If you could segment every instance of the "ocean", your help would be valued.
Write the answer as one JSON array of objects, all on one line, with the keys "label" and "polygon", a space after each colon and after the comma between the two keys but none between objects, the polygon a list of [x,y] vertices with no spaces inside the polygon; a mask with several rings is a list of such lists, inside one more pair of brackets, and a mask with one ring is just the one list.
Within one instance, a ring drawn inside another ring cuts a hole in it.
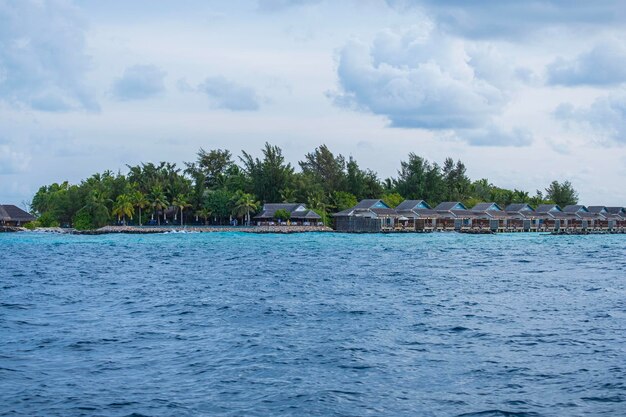
[{"label": "ocean", "polygon": [[77,236],[26,232],[0,234],[0,416],[582,416],[626,416],[626,235],[555,236],[539,234],[462,235],[454,233],[367,235],[320,233],[281,235],[233,233]]}]

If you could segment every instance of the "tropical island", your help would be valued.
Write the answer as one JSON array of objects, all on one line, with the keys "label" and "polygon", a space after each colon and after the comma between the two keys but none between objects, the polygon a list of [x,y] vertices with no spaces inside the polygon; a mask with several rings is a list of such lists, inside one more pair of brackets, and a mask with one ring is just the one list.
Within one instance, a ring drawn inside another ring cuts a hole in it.
[{"label": "tropical island", "polygon": [[195,162],[185,162],[183,168],[168,162],[128,165],[127,173],[108,171],[94,174],[77,184],[65,182],[42,186],[31,200],[30,211],[36,220],[24,224],[29,228],[70,228],[80,231],[92,230],[138,232],[137,226],[146,232],[162,232],[164,226],[193,227],[237,227],[241,230],[274,232],[282,230],[296,231],[327,230],[331,227],[341,231],[444,230],[484,229],[490,231],[555,231],[563,224],[580,228],[620,229],[626,219],[626,212],[623,207],[578,206],[578,194],[569,181],[553,181],[542,191],[537,190],[533,195],[526,191],[495,186],[487,179],[471,180],[462,161],[448,158],[440,165],[411,152],[401,163],[396,177],[380,179],[377,173],[369,169],[362,169],[354,158],[333,153],[326,145],[319,146],[298,162],[298,170],[286,161],[279,147],[266,143],[259,158],[243,150],[235,160],[231,151],[223,149],[199,150]]}]

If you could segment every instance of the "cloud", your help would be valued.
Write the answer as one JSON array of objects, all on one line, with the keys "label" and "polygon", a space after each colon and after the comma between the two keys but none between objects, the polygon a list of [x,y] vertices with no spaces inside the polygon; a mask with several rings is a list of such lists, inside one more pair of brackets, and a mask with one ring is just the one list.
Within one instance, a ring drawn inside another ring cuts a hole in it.
[{"label": "cloud", "polygon": [[610,40],[597,45],[590,50],[570,60],[558,58],[547,67],[548,82],[552,84],[569,86],[580,85],[585,85],[608,86],[626,82],[626,47],[624,44],[614,40]]},{"label": "cloud", "polygon": [[355,41],[348,44],[340,52],[338,70],[340,90],[332,95],[335,103],[385,116],[393,127],[435,129],[480,128],[488,124],[493,116],[499,113],[508,100],[506,92],[496,86],[501,80],[491,81],[489,72],[472,65],[472,59],[460,41],[432,34],[424,34],[422,30],[414,29],[399,32],[388,30],[380,33],[370,46]]},{"label": "cloud", "polygon": [[609,26],[621,27],[626,21],[622,0],[531,0],[527,1],[511,0],[475,0],[471,1],[459,0],[387,0],[387,4],[396,9],[402,11],[415,8],[419,8],[434,16],[440,27],[450,32],[473,38],[518,38],[535,34],[540,30],[575,24],[578,29],[594,28],[602,31]]},{"label": "cloud", "polygon": [[112,90],[115,97],[119,100],[127,101],[128,100],[136,100],[149,98],[159,94],[165,90],[164,83],[164,78],[166,73],[157,67],[152,65],[135,65],[125,69],[124,74],[113,83]]},{"label": "cloud", "polygon": [[[202,83],[197,86],[196,90],[206,94],[214,107],[234,111],[254,111],[258,110],[260,106],[258,96],[253,88],[241,85],[220,76],[215,77],[209,77]],[[185,83],[183,79],[179,84],[179,88],[183,89]]]},{"label": "cloud", "polygon": [[515,128],[509,131],[503,129],[493,124],[482,129],[466,130],[456,131],[455,138],[466,141],[469,144],[475,146],[506,146],[521,147],[528,146],[532,143],[533,139],[532,135],[529,130],[521,128]]},{"label": "cloud", "polygon": [[258,8],[263,11],[277,11],[289,8],[294,7],[319,3],[322,0],[258,0]]},{"label": "cloud", "polygon": [[84,77],[90,66],[90,61],[85,51],[85,25],[75,9],[66,2],[58,0],[43,1],[25,0],[23,1],[0,2],[0,99],[12,105],[24,106],[43,111],[64,111],[74,109],[98,110],[98,105],[93,96],[84,83]]},{"label": "cloud", "polygon": [[14,174],[24,172],[28,168],[30,161],[30,156],[24,153],[13,150],[8,144],[0,144],[0,175]]},{"label": "cloud", "polygon": [[586,125],[590,128],[592,132],[600,137],[611,140],[619,144],[626,144],[626,89],[622,88],[620,91],[598,98],[589,107],[576,107],[568,103],[564,103],[558,106],[552,115],[557,119],[569,124],[569,123]]}]

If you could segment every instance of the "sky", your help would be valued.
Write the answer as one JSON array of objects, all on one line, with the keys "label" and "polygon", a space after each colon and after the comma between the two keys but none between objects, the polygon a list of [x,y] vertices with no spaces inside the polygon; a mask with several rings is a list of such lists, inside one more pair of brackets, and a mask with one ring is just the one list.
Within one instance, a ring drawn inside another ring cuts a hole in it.
[{"label": "sky", "polygon": [[383,179],[394,175],[410,151],[440,164],[447,156],[464,161],[471,179],[487,178],[497,186],[527,190],[532,194],[555,180],[570,180],[579,192],[581,204],[626,206],[626,8],[621,0],[472,0],[256,0],[244,1],[0,0],[0,203],[26,205],[40,186],[67,180],[73,183],[107,169],[126,172],[126,165],[166,160],[180,164],[194,160],[197,149],[230,149],[236,157],[242,149],[258,156],[265,141],[280,146],[292,165],[323,143],[334,152],[356,158],[362,168],[372,168]]}]

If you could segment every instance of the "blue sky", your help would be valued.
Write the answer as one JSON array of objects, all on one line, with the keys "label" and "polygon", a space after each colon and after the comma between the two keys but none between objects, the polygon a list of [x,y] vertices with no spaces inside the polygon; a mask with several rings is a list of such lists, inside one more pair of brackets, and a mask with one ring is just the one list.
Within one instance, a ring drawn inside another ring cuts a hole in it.
[{"label": "blue sky", "polygon": [[465,161],[471,178],[487,177],[497,185],[531,191],[544,188],[553,179],[572,181],[585,204],[626,205],[626,9],[620,1],[544,0],[515,1],[407,0],[325,0],[192,1],[0,0],[0,202],[20,204],[29,200],[40,185],[65,180],[77,182],[96,171],[121,169],[141,161],[191,161],[199,148],[227,148],[238,154],[241,148],[256,154],[266,140],[281,146],[292,163],[322,143],[378,172],[382,178],[395,175],[401,161],[410,151],[439,162],[449,155]]}]

